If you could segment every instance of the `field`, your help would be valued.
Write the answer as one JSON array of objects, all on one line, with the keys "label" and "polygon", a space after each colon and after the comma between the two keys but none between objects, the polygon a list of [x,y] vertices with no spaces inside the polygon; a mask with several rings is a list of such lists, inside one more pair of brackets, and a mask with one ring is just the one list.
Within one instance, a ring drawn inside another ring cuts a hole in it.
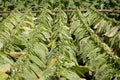
[{"label": "field", "polygon": [[[0,80],[120,80],[120,35],[120,13],[99,12],[98,9],[110,9],[115,10],[119,9],[120,5],[120,1],[100,1],[96,0],[92,1],[88,0],[81,2],[81,0],[64,0],[66,1],[58,0],[43,0],[39,1],[35,0],[25,0],[27,1],[19,0],[10,0],[6,1],[2,0],[0,2],[0,59]],[[109,4],[115,4],[111,6]]]}]

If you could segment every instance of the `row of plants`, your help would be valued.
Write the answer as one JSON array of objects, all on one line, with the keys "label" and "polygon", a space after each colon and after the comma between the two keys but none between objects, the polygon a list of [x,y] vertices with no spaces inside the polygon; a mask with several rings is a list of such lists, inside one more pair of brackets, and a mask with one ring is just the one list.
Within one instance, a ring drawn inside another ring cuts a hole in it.
[{"label": "row of plants", "polygon": [[[94,78],[92,79],[99,80],[119,80],[119,69],[117,69],[119,66],[119,58],[113,54],[111,49],[104,43],[102,43],[100,39],[90,27],[90,26],[87,20],[88,18],[85,17],[85,14],[82,14],[78,11],[77,13],[78,14],[73,17],[72,29],[71,29],[73,33],[76,38],[75,39],[75,43],[78,47],[78,51],[77,56],[78,62],[82,60],[84,65],[86,65],[90,67],[94,72],[93,74]],[[117,72],[118,70],[118,74]],[[114,78],[113,76],[114,74]],[[91,12],[92,14],[92,11]]]},{"label": "row of plants", "polygon": [[86,23],[88,23],[88,26],[92,28],[99,37],[100,37],[101,41],[105,42],[110,48],[111,46],[111,50],[114,51],[115,54],[119,56],[120,56],[119,51],[120,53],[120,30],[119,32],[120,28],[120,22],[115,20],[116,19],[113,19],[106,17],[106,15],[98,13],[96,10],[90,9],[90,11],[89,11],[83,15],[86,19]]},{"label": "row of plants", "polygon": [[[62,11],[56,14],[47,9],[43,9],[41,13],[36,14],[32,14],[29,10],[25,13],[21,13],[17,10],[12,11],[12,13],[5,19],[0,24],[1,25],[0,30],[0,76],[2,80],[59,80],[63,79],[74,80],[113,80],[119,80],[120,76],[119,74],[120,60],[105,43],[103,43],[100,39],[90,27],[98,24],[104,18],[97,14],[97,18],[95,18],[95,23],[90,22],[93,17],[89,17],[94,14],[92,13],[96,14],[94,11],[90,10],[90,12],[83,14],[79,12],[79,10],[72,12],[74,13],[67,14],[61,10]],[[116,34],[111,33],[114,35],[118,34],[115,32]],[[108,33],[107,37],[108,35],[112,35]]]},{"label": "row of plants", "polygon": [[[90,8],[103,9],[113,9],[113,10],[117,9],[119,10],[120,5],[120,1],[118,0],[108,0],[110,1],[102,0],[83,0],[85,1],[81,0],[24,0],[26,1],[22,0],[0,0],[0,11],[10,11],[15,9],[16,7],[19,10],[25,10],[29,8],[31,8],[31,10],[39,10],[43,8],[47,8],[52,10],[57,9],[72,9],[81,8],[85,9],[88,8],[92,7]],[[115,18],[117,20],[120,20],[119,17],[120,19],[120,15],[119,14],[109,13],[105,13],[111,18]],[[8,16],[7,14],[3,14],[1,15],[0,13],[0,18],[1,16],[0,21],[1,21],[7,17]]]},{"label": "row of plants", "polygon": [[25,10],[27,8],[32,8],[34,10],[40,10],[38,9],[43,8],[45,7],[51,9],[59,8],[66,9],[76,9],[76,7],[80,7],[81,9],[81,7],[85,8],[94,7],[98,9],[119,9],[120,5],[120,1],[118,0],[108,0],[110,1],[103,0],[105,1],[101,0],[83,0],[85,1],[81,0],[25,0],[27,1],[21,0],[10,0],[4,1],[6,0],[1,0],[0,2],[1,6],[0,4],[0,10],[14,10],[12,9],[16,8],[20,10]]}]

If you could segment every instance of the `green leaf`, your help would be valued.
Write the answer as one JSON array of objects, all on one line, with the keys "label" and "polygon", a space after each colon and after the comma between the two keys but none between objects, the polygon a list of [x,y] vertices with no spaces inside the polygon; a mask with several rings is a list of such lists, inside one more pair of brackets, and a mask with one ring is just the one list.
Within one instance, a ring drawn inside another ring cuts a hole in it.
[{"label": "green leaf", "polygon": [[40,67],[33,63],[29,63],[31,64],[29,65],[31,70],[33,71],[35,75],[39,78],[41,77],[42,72],[41,68],[38,68]]},{"label": "green leaf", "polygon": [[33,49],[39,58],[41,60],[45,63],[44,64],[46,63],[46,55],[48,54],[48,50],[46,46],[42,43],[35,43],[34,48],[35,49]]},{"label": "green leaf", "polygon": [[113,37],[118,31],[119,27],[112,27],[111,29],[107,31],[104,35],[108,37]]},{"label": "green leaf", "polygon": [[91,71],[89,67],[87,66],[73,66],[72,69],[76,72],[78,72],[76,73],[80,76],[83,76],[83,78],[85,73],[89,73],[89,71]]},{"label": "green leaf", "polygon": [[32,71],[28,68],[24,68],[23,71],[23,73],[19,75],[22,75],[18,77],[21,77],[26,80],[37,80],[37,76],[35,75],[33,71]]},{"label": "green leaf", "polygon": [[81,78],[74,72],[70,70],[65,69],[61,69],[61,72],[60,70],[59,75],[64,77],[70,80],[82,80],[82,78]]},{"label": "green leaf", "polygon": [[38,57],[33,55],[29,55],[31,61],[32,61],[38,65],[39,67],[43,68],[47,67],[46,66]]},{"label": "green leaf", "polygon": [[96,28],[96,33],[100,34],[101,32],[103,34],[104,33],[108,30],[110,29],[111,24],[107,24],[109,23],[103,19],[101,21],[97,23],[94,27],[95,30]]},{"label": "green leaf", "polygon": [[0,51],[3,46],[3,44],[0,40]]},{"label": "green leaf", "polygon": [[39,80],[49,80],[50,77],[54,76],[56,69],[56,67],[50,67],[46,69],[45,69],[42,74]]}]

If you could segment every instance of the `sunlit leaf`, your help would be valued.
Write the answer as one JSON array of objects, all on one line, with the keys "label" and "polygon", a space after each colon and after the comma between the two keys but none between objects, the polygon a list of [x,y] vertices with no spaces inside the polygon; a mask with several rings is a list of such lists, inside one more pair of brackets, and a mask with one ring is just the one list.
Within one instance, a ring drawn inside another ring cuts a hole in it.
[{"label": "sunlit leaf", "polygon": [[11,51],[13,52],[8,53],[11,57],[16,58],[18,58],[25,53],[21,52],[17,52]]},{"label": "sunlit leaf", "polygon": [[104,35],[108,37],[113,37],[117,32],[119,28],[120,27],[112,27],[111,29],[107,31]]},{"label": "sunlit leaf", "polygon": [[9,73],[12,71],[11,66],[10,64],[2,64],[4,65],[0,65],[0,72]]},{"label": "sunlit leaf", "polygon": [[0,71],[0,79],[3,80],[8,80],[8,75],[5,73]]},{"label": "sunlit leaf", "polygon": [[70,80],[82,80],[76,73],[66,69],[62,69],[59,74],[64,77]]}]

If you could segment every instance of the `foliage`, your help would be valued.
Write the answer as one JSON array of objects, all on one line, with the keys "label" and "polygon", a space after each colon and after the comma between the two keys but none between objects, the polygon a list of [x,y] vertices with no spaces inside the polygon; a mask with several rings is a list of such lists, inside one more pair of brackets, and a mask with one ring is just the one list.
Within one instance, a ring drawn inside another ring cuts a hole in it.
[{"label": "foliage", "polygon": [[[105,14],[101,14],[94,10],[94,8],[101,9],[119,9],[120,5],[120,0],[111,0],[107,1],[97,0],[43,0],[4,0],[0,0],[0,10],[5,11],[9,10],[13,10],[11,14],[0,14],[0,72],[0,79],[5,80],[60,80],[64,79],[71,80],[120,80],[120,58],[117,56],[120,56],[119,51],[120,53],[120,22],[115,20],[116,19],[108,18]],[[84,13],[80,13],[76,8],[91,8],[88,12]],[[65,13],[60,9],[75,9],[74,13]],[[118,21],[120,15],[112,13],[113,14],[106,14],[110,17],[115,17]],[[34,14],[30,12],[29,8],[32,10],[42,10],[41,13]],[[59,10],[60,12],[55,14],[49,10]],[[23,10],[27,11],[23,14],[17,10]]]},{"label": "foliage", "polygon": [[111,19],[102,14],[99,13],[92,9],[90,9],[92,10],[86,13],[84,13],[86,14],[82,16],[84,16],[88,19],[86,19],[86,23],[88,23],[88,24],[100,37],[100,39],[106,43],[107,43],[107,46],[108,44],[115,53],[116,54],[120,56],[119,54],[120,50],[120,36],[119,38],[120,34],[120,30],[119,32],[120,26],[120,22],[113,19]]},{"label": "foliage", "polygon": [[[78,11],[73,13],[68,16],[61,10],[61,12],[56,14],[52,13],[50,10],[44,9],[43,8],[42,13],[38,14],[32,14],[29,10],[24,14],[20,13],[18,10],[14,10],[5,20],[0,23],[1,27],[0,28],[0,73],[0,77],[3,77],[4,80],[6,80],[7,77],[11,80],[58,80],[62,78],[63,77],[70,80],[84,80],[88,78],[89,76],[92,79],[99,80],[97,79],[106,80],[116,79],[120,78],[119,71],[120,63],[120,59],[113,54],[110,49],[106,44],[102,42],[90,27],[91,23],[89,24],[87,19],[91,16],[86,17],[87,13],[86,14],[82,14]],[[70,23],[68,26],[68,17],[70,17]],[[96,24],[102,20],[98,18]],[[90,11],[89,14],[91,13],[92,16],[93,11]],[[8,68],[3,68],[3,67],[7,67]],[[101,17],[100,15],[97,16]]]},{"label": "foliage", "polygon": [[[98,79],[105,80],[110,80],[115,78],[113,76],[117,77],[116,78],[116,79],[119,77],[114,75],[118,74],[120,74],[115,72],[120,69],[117,69],[119,64],[119,62],[115,62],[120,58],[115,57],[108,46],[106,44],[102,43],[100,39],[99,38],[89,26],[89,23],[87,22],[87,18],[85,18],[85,16],[78,11],[77,15],[73,16],[73,20],[71,21],[74,23],[71,23],[71,33],[75,35],[76,39],[75,37],[75,43],[77,43],[78,48],[78,52],[77,57],[78,55],[78,60],[79,62],[82,58],[84,64],[88,66],[93,70],[96,72],[94,74],[95,80],[100,80]],[[113,63],[118,63],[116,64]]]},{"label": "foliage", "polygon": [[[4,73],[5,75],[10,74],[9,77],[12,80],[24,80],[22,79],[29,80],[38,80],[36,79],[43,80],[48,80],[59,79],[61,75],[71,80],[73,80],[73,78],[68,76],[71,76],[69,75],[77,76],[77,79],[79,80],[83,79],[81,77],[72,70],[72,66],[79,66],[76,59],[75,52],[75,46],[72,42],[72,39],[69,32],[68,33],[68,28],[65,24],[67,20],[67,18],[66,14],[62,12],[59,14],[55,15],[56,19],[54,21],[53,19],[50,15],[50,14],[53,15],[50,11],[43,11],[37,18],[37,19],[29,12],[22,14],[16,10],[14,10],[7,19],[4,20],[1,24],[0,34],[1,46],[1,59],[3,59],[0,64],[1,64],[1,66],[7,67],[8,66],[4,64],[8,64],[12,67],[9,67],[10,71],[8,73],[7,70],[5,70],[3,71],[2,68],[0,68],[1,69]],[[62,70],[68,71],[67,74],[63,74]],[[86,72],[89,72],[89,68],[88,71]],[[4,63],[3,61],[4,59]]]},{"label": "foliage", "polygon": [[86,8],[84,7],[88,8],[92,6],[98,9],[104,9],[102,8],[113,9],[119,9],[120,5],[120,1],[118,0],[108,0],[110,1],[102,0],[83,0],[85,1],[81,0],[25,0],[27,1],[21,0],[6,0],[8,1],[4,0],[1,0],[0,3],[1,7],[0,5],[0,10],[13,10],[15,8],[22,10],[26,9],[27,8],[32,8],[34,10],[41,8],[45,8],[44,7],[51,9],[59,8],[66,9],[75,9],[77,7],[81,7]]},{"label": "foliage", "polygon": [[[81,0],[24,0],[26,1],[22,0],[0,0],[0,10],[3,11],[10,11],[15,9],[15,8],[22,11],[23,10],[25,10],[31,8],[31,10],[39,10],[43,8],[52,9],[50,10],[59,9],[72,9],[81,8],[85,9],[88,8],[92,7],[90,8],[103,9],[113,9],[113,10],[117,9],[119,10],[120,5],[120,1],[118,0],[83,0],[85,1]],[[120,15],[119,14],[109,13],[105,13],[111,18],[115,18],[117,20],[120,20],[119,17],[120,19]],[[0,15],[1,16],[0,21],[2,21],[6,16],[7,18],[7,14],[2,15],[4,14]]]}]

